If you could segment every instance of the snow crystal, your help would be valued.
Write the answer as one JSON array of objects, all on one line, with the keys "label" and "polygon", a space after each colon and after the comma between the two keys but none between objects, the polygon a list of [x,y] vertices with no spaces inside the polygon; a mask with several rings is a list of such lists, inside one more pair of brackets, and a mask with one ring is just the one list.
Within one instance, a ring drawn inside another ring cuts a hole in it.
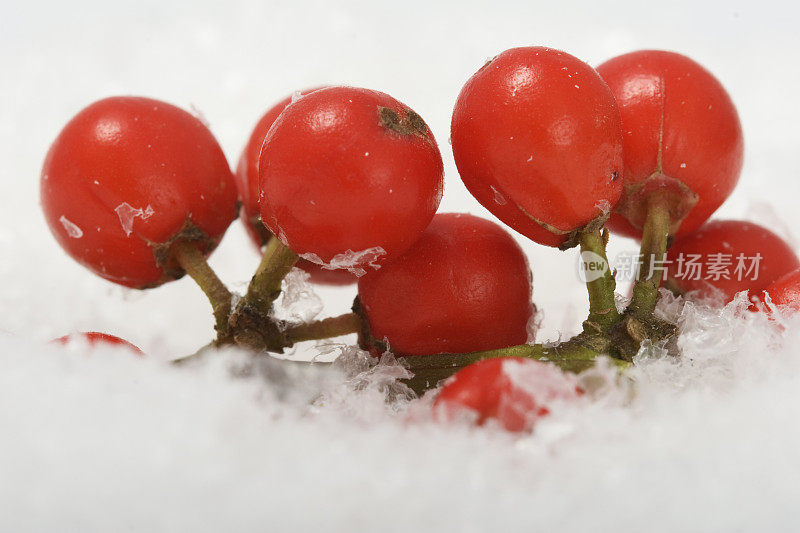
[{"label": "snow crystal", "polygon": [[604,215],[609,213],[610,212],[612,207],[611,203],[607,200],[606,199],[602,199],[594,206],[601,211]]},{"label": "snow crystal", "polygon": [[62,225],[70,238],[80,239],[83,235],[83,230],[74,223],[69,220],[63,215],[59,219],[59,221]]},{"label": "snow crystal", "polygon": [[276,315],[279,319],[308,322],[315,318],[323,310],[323,303],[308,280],[310,275],[301,269],[293,268],[282,282],[282,292],[276,303]]},{"label": "snow crystal", "polygon": [[318,265],[327,270],[345,269],[358,277],[365,275],[367,266],[376,270],[380,268],[380,265],[375,263],[381,256],[386,255],[386,251],[380,246],[375,246],[361,251],[355,252],[349,249],[346,252],[335,255],[330,262],[324,262],[317,254],[311,253],[300,254],[300,257]]},{"label": "snow crystal", "polygon": [[154,214],[153,208],[148,204],[145,209],[139,208],[135,208],[126,202],[125,202],[114,208],[119,218],[123,230],[128,237],[132,232],[134,218],[139,217],[144,221]]},{"label": "snow crystal", "polygon": [[525,364],[515,359],[509,359],[502,362],[502,372],[507,377],[514,388],[527,392],[532,397],[548,406],[550,399],[563,398],[565,393],[570,393],[574,395],[579,382],[575,374],[566,373],[551,365],[544,363],[535,365]]},{"label": "snow crystal", "polygon": [[340,385],[324,391],[314,405],[315,411],[332,410],[339,415],[345,413],[357,421],[374,423],[386,420],[387,416],[401,412],[415,396],[409,388],[397,380],[413,376],[389,351],[378,360],[367,352],[351,346],[341,346],[341,355],[335,361],[334,368],[342,371],[346,380]]}]

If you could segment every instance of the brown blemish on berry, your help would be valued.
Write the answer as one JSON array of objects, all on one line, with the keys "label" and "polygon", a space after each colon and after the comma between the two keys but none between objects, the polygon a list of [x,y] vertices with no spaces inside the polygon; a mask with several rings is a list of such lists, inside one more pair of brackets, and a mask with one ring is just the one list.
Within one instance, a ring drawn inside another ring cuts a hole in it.
[{"label": "brown blemish on berry", "polygon": [[[186,220],[180,230],[164,242],[156,243],[138,235],[137,236],[146,242],[153,250],[153,254],[157,264],[162,270],[163,274],[156,283],[136,287],[142,290],[159,286],[169,281],[180,279],[185,275],[185,271],[180,266],[171,251],[173,245],[178,242],[198,242],[198,249],[202,251],[204,255],[208,255],[217,247],[222,236],[218,239],[213,239],[198,227],[191,219],[191,215],[187,214]],[[231,220],[235,220],[242,207],[242,202],[237,200]]]},{"label": "brown blemish on berry", "polygon": [[430,141],[429,132],[427,125],[421,117],[417,113],[410,109],[405,110],[405,115],[401,118],[397,112],[391,108],[378,106],[378,113],[381,126],[402,135],[415,135]]}]

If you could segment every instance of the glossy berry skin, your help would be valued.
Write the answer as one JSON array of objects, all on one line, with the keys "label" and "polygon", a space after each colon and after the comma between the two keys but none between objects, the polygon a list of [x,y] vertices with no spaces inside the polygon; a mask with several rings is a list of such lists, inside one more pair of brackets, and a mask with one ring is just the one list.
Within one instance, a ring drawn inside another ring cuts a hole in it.
[{"label": "glossy berry skin", "polygon": [[153,99],[134,97],[112,97],[98,101],[79,112],[61,131],[48,152],[41,175],[41,202],[49,227],[59,243],[75,260],[107,280],[132,288],[153,287],[182,276],[183,272],[171,255],[171,244],[177,241],[193,241],[207,255],[213,250],[236,215],[237,194],[233,177],[222,150],[206,126],[194,116],[174,106]]},{"label": "glossy berry skin", "polygon": [[625,190],[623,200],[608,225],[614,232],[640,239],[645,216],[645,195],[639,193],[658,187],[658,183],[666,178],[673,201],[673,218],[686,217],[670,229],[678,236],[687,235],[703,224],[732,192],[739,178],[743,157],[743,136],[738,114],[730,97],[719,81],[708,71],[690,58],[673,52],[646,50],[617,56],[596,68],[616,97],[622,119],[625,162],[624,178]]},{"label": "glossy berry skin", "polygon": [[792,312],[800,311],[800,267],[780,277],[767,287],[764,292],[768,294],[772,304],[779,307]]},{"label": "glossy berry skin", "polygon": [[[260,217],[258,165],[262,146],[270,128],[282,111],[291,103],[293,98],[298,98],[320,88],[312,88],[297,93],[282,100],[269,109],[260,119],[254,128],[237,165],[236,182],[241,203],[240,217],[249,236],[258,249],[265,245],[272,235],[262,222]],[[346,285],[354,283],[358,278],[346,270],[334,270],[324,269],[319,265],[300,259],[296,265],[309,273],[311,282],[332,285]]]},{"label": "glossy berry skin", "polygon": [[522,344],[527,341],[527,324],[534,311],[531,301],[531,276],[526,258],[519,246],[505,230],[494,223],[468,214],[437,214],[416,243],[405,253],[376,271],[370,272],[359,280],[358,288],[361,311],[366,320],[371,337],[379,342],[388,341],[389,347],[396,355],[420,355],[480,351]]},{"label": "glossy berry skin", "polygon": [[[779,237],[769,230],[754,223],[734,220],[717,220],[709,222],[693,233],[675,240],[667,253],[669,279],[683,291],[699,291],[700,296],[711,296],[718,290],[728,302],[740,291],[748,291],[752,299],[778,278],[800,266],[800,261],[792,248]],[[687,267],[686,261],[691,255],[700,256],[698,260],[703,266],[699,277]],[[711,264],[721,265],[717,271],[726,271],[729,279],[713,274]],[[676,262],[682,255],[685,260],[680,272]],[[740,276],[736,271],[740,255],[743,267]],[[748,275],[747,270],[758,262],[757,273],[755,267]],[[758,253],[761,260],[754,260]]]},{"label": "glossy berry skin", "polygon": [[64,345],[68,344],[73,340],[76,335],[80,337],[93,347],[99,345],[123,346],[142,356],[145,355],[138,347],[127,341],[116,336],[108,334],[96,332],[83,332],[73,335],[66,335],[58,338],[53,341]]},{"label": "glossy berry skin", "polygon": [[549,414],[549,406],[556,400],[567,401],[577,399],[582,393],[574,376],[566,374],[553,365],[529,359],[512,357],[502,357],[479,361],[464,368],[445,381],[434,403],[435,417],[443,421],[457,420],[461,417],[474,417],[475,425],[484,425],[491,420],[510,432],[523,432],[532,430],[537,420]]},{"label": "glossy berry skin", "polygon": [[583,227],[615,206],[621,194],[623,162],[620,118],[613,96],[605,83],[589,65],[564,52],[542,47],[527,47],[507,50],[494,58],[469,79],[458,96],[451,122],[451,138],[455,161],[464,184],[479,202],[507,225],[538,243],[553,246],[564,245],[568,233]]},{"label": "glossy berry skin", "polygon": [[348,268],[360,274],[401,253],[411,246],[432,219],[441,199],[443,184],[443,163],[433,135],[419,116],[403,104],[384,93],[351,87],[331,87],[312,92],[294,102],[283,111],[269,130],[259,159],[260,205],[262,221],[284,244],[305,258],[339,268]]}]

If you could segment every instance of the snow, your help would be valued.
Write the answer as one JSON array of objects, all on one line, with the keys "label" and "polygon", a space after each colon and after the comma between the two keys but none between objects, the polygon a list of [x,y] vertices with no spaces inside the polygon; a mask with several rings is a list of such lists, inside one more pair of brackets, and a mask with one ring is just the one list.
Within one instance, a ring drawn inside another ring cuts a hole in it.
[{"label": "snow", "polygon": [[737,302],[721,312],[695,305],[683,309],[681,345],[691,356],[678,361],[656,349],[640,355],[630,378],[618,381],[612,369],[598,369],[582,379],[595,385],[576,403],[559,402],[530,436],[515,437],[495,429],[472,430],[464,426],[443,426],[431,421],[429,397],[410,403],[405,390],[393,380],[407,373],[390,358],[377,365],[365,353],[350,349],[336,368],[251,360],[236,351],[215,354],[187,367],[175,368],[153,358],[138,358],[123,349],[99,348],[89,354],[44,344],[33,350],[30,342],[10,335],[0,336],[0,426],[5,437],[0,444],[0,523],[6,531],[114,530],[122,523],[132,531],[301,529],[402,531],[422,524],[424,530],[482,531],[492,528],[508,531],[544,530],[647,531],[706,530],[784,530],[797,523],[794,505],[800,493],[793,474],[800,467],[798,418],[800,414],[800,360],[775,343],[791,346],[800,340],[800,320],[795,319],[782,331],[766,319],[743,311],[747,302]]},{"label": "snow", "polygon": [[[720,312],[694,305],[681,310],[683,360],[664,355],[658,346],[641,353],[629,379],[617,382],[607,369],[593,372],[594,391],[576,405],[561,405],[528,436],[519,437],[488,429],[444,427],[429,420],[430,397],[411,403],[392,379],[405,371],[389,360],[372,369],[365,355],[330,343],[301,345],[286,358],[330,360],[344,350],[348,360],[333,367],[250,362],[242,354],[226,351],[176,369],[165,361],[193,352],[210,340],[213,322],[208,303],[188,278],[145,292],[127,291],[91,274],[62,253],[46,226],[38,205],[38,175],[49,144],[72,115],[93,100],[113,94],[139,94],[202,110],[233,166],[258,116],[271,104],[301,88],[341,82],[386,91],[420,112],[440,141],[448,184],[441,211],[468,211],[491,219],[459,182],[447,139],[452,105],[464,81],[491,56],[511,46],[546,43],[594,63],[635,48],[672,48],[692,55],[723,80],[739,109],[746,137],[746,163],[741,183],[719,216],[767,222],[784,237],[800,224],[795,156],[798,139],[796,6],[778,2],[584,3],[574,7],[533,3],[409,2],[398,5],[310,2],[299,17],[296,4],[200,1],[189,5],[142,0],[135,3],[80,2],[3,3],[0,7],[0,162],[0,430],[0,531],[411,531],[797,531],[800,458],[800,322],[789,319],[782,330],[762,317],[741,312],[741,301]],[[533,266],[540,341],[576,333],[586,312],[585,289],[578,280],[576,253],[548,249],[520,240]],[[212,266],[240,293],[259,261],[238,221],[212,257]],[[103,347],[89,354],[46,343],[52,338],[83,329],[116,333],[144,349],[147,358]],[[352,288],[318,288],[325,317],[347,312],[355,294]],[[609,257],[636,251],[629,240],[611,237]],[[674,317],[681,303],[667,301],[661,310]],[[315,315],[314,306],[286,311],[304,316]]]}]

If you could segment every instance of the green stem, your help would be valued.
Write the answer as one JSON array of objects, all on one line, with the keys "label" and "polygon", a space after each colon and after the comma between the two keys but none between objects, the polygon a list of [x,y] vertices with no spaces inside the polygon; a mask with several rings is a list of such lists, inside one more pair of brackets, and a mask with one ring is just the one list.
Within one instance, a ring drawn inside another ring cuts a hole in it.
[{"label": "green stem", "polygon": [[655,193],[648,199],[646,219],[641,244],[641,260],[633,290],[632,299],[628,309],[633,316],[640,320],[651,321],[658,298],[658,290],[663,272],[663,268],[669,234],[670,220],[670,214],[667,199],[663,194]]},{"label": "green stem", "polygon": [[348,313],[339,316],[327,318],[322,320],[305,324],[299,324],[289,327],[285,332],[285,336],[287,347],[301,341],[318,340],[359,332],[361,327],[361,322],[358,316],[353,313]]},{"label": "green stem", "polygon": [[[601,354],[583,345],[578,341],[574,339],[557,345],[547,346],[541,344],[531,345],[525,344],[499,349],[461,354],[440,354],[420,356],[407,356],[403,358],[415,376],[405,381],[407,385],[418,394],[435,386],[440,381],[452,375],[462,368],[481,360],[502,357],[523,357],[552,363],[567,371],[579,372],[592,366]],[[629,366],[627,362],[615,359],[610,359],[621,368]]]},{"label": "green stem", "polygon": [[254,307],[266,316],[269,312],[273,302],[280,294],[282,281],[298,260],[298,255],[288,248],[277,238],[273,236],[267,243],[261,262],[249,285],[245,299],[245,303]]},{"label": "green stem", "polygon": [[205,293],[211,304],[216,323],[215,328],[220,338],[226,337],[229,331],[228,321],[231,311],[231,303],[232,297],[231,293],[208,264],[202,252],[191,242],[177,242],[172,249],[175,258],[180,265]]},{"label": "green stem", "polygon": [[[614,276],[608,261],[606,252],[607,232],[602,233],[600,229],[582,234],[579,239],[582,260],[587,278],[586,284],[589,298],[589,316],[584,325],[584,330],[588,333],[605,331],[620,320],[620,315],[616,307],[615,296],[616,285]],[[596,279],[589,281],[594,271],[586,267],[597,262],[603,263],[594,267],[602,269],[602,275]]]}]

